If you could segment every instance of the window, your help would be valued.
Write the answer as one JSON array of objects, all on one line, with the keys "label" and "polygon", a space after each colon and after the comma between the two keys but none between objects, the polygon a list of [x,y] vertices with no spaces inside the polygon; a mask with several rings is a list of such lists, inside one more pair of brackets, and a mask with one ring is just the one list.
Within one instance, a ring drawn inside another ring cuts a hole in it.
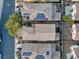
[{"label": "window", "polygon": [[60,28],[58,26],[56,29],[56,32],[60,32]]},{"label": "window", "polygon": [[48,52],[47,50],[46,55],[49,55],[49,51]]},{"label": "window", "polygon": [[27,57],[25,57],[25,59],[30,59]]},{"label": "window", "polygon": [[70,12],[73,12],[73,9],[71,9]]},{"label": "window", "polygon": [[29,18],[31,17],[27,16],[27,20],[29,20]]},{"label": "window", "polygon": [[72,14],[69,14],[70,17],[72,17]]},{"label": "window", "polygon": [[65,36],[68,37],[67,33]]},{"label": "window", "polygon": [[70,4],[65,4],[68,6],[70,6]]}]

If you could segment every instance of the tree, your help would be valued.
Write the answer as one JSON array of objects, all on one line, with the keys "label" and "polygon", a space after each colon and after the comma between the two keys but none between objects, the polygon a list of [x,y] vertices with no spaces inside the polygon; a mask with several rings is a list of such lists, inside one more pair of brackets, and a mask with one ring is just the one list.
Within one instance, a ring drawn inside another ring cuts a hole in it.
[{"label": "tree", "polygon": [[5,28],[8,30],[8,34],[11,36],[15,36],[16,33],[19,29],[21,25],[20,24],[20,13],[14,12],[16,13],[14,13],[11,15],[10,16],[8,20],[7,20],[5,24]]},{"label": "tree", "polygon": [[74,24],[74,21],[70,18],[72,17],[67,16],[63,16],[63,19],[66,23],[70,25]]}]

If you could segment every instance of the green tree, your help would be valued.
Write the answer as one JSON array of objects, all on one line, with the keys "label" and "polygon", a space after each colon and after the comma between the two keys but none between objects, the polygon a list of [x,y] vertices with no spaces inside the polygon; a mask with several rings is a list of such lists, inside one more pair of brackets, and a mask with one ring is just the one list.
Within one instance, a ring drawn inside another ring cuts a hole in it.
[{"label": "green tree", "polygon": [[70,25],[74,24],[74,22],[71,18],[70,16],[63,16],[63,20],[68,24]]},{"label": "green tree", "polygon": [[8,29],[8,34],[11,36],[15,36],[16,33],[19,29],[21,25],[20,24],[20,13],[12,13],[14,14],[10,15],[9,19],[7,20],[5,24],[5,28]]}]

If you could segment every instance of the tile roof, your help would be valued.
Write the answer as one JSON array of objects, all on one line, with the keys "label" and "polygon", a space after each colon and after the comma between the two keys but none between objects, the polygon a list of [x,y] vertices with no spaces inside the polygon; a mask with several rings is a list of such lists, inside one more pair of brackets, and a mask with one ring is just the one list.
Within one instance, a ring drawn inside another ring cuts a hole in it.
[{"label": "tile roof", "polygon": [[[29,59],[31,59],[31,57],[34,58],[38,55],[42,55],[46,58],[44,59],[52,59],[51,55],[52,57],[52,53],[53,55],[56,51],[55,50],[55,44],[45,43],[33,43],[35,44],[31,43],[23,43],[22,46],[22,52],[21,50],[22,54],[24,52],[32,52],[32,55],[27,57],[29,57]],[[46,53],[48,50],[49,54],[47,57]],[[23,57],[24,57],[26,56],[22,56],[22,58],[23,59]]]},{"label": "tile roof", "polygon": [[52,45],[55,50],[55,44],[45,43],[33,43],[35,44],[31,43],[23,43],[22,46],[22,51],[33,51],[37,50],[38,51],[42,50],[43,52],[42,53],[46,50],[50,50],[51,47],[52,49]]},{"label": "tile roof", "polygon": [[26,0],[24,1],[31,2],[35,2],[33,1],[40,2],[51,2],[49,1],[55,2],[59,2],[61,0]]},{"label": "tile roof", "polygon": [[22,27],[22,28],[18,33],[18,35],[23,37],[23,40],[31,40],[44,41],[54,41],[55,39],[55,24],[35,24],[35,27],[24,27],[26,26]]},{"label": "tile roof", "polygon": [[55,24],[36,24],[35,27],[36,32],[46,32],[50,33],[51,32],[55,32]]},{"label": "tile roof", "polygon": [[73,40],[79,40],[79,24],[74,24],[74,27],[71,27],[74,29],[72,30],[76,32],[73,32],[74,38]]},{"label": "tile roof", "polygon": [[[29,13],[30,15],[30,20],[35,20],[36,17],[38,13],[42,13],[45,14],[45,15],[48,20],[57,20],[53,17],[56,17],[56,5],[52,5],[51,3],[44,3],[46,4],[42,3],[37,3],[39,4],[35,3],[26,3],[28,4],[23,4],[22,12],[22,16],[25,16],[24,13]],[[50,6],[50,7],[49,8],[49,6]],[[39,8],[40,8],[40,9],[39,10]],[[52,8],[53,8],[53,9],[52,10]],[[53,18],[54,19],[52,19],[52,18]]]},{"label": "tile roof", "polygon": [[75,24],[76,28],[76,31],[79,32],[79,24]]},{"label": "tile roof", "polygon": [[74,1],[79,1],[79,0],[71,0]]},{"label": "tile roof", "polygon": [[76,9],[76,11],[75,20],[79,20],[79,3],[75,3]]}]

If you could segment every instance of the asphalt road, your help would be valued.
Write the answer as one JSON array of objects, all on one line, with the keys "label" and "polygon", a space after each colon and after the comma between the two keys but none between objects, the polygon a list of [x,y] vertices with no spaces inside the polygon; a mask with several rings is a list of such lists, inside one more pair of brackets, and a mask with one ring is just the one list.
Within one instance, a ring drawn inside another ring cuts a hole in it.
[{"label": "asphalt road", "polygon": [[0,51],[2,54],[2,59],[14,59],[14,47],[15,49],[14,44],[14,38],[9,37],[7,31],[4,26],[4,25],[7,20],[9,16],[10,15],[14,12],[15,6],[15,0],[4,0],[3,5],[2,14],[0,23],[1,31],[0,32],[2,33],[1,37],[2,35],[2,41],[0,45],[1,45]]}]

